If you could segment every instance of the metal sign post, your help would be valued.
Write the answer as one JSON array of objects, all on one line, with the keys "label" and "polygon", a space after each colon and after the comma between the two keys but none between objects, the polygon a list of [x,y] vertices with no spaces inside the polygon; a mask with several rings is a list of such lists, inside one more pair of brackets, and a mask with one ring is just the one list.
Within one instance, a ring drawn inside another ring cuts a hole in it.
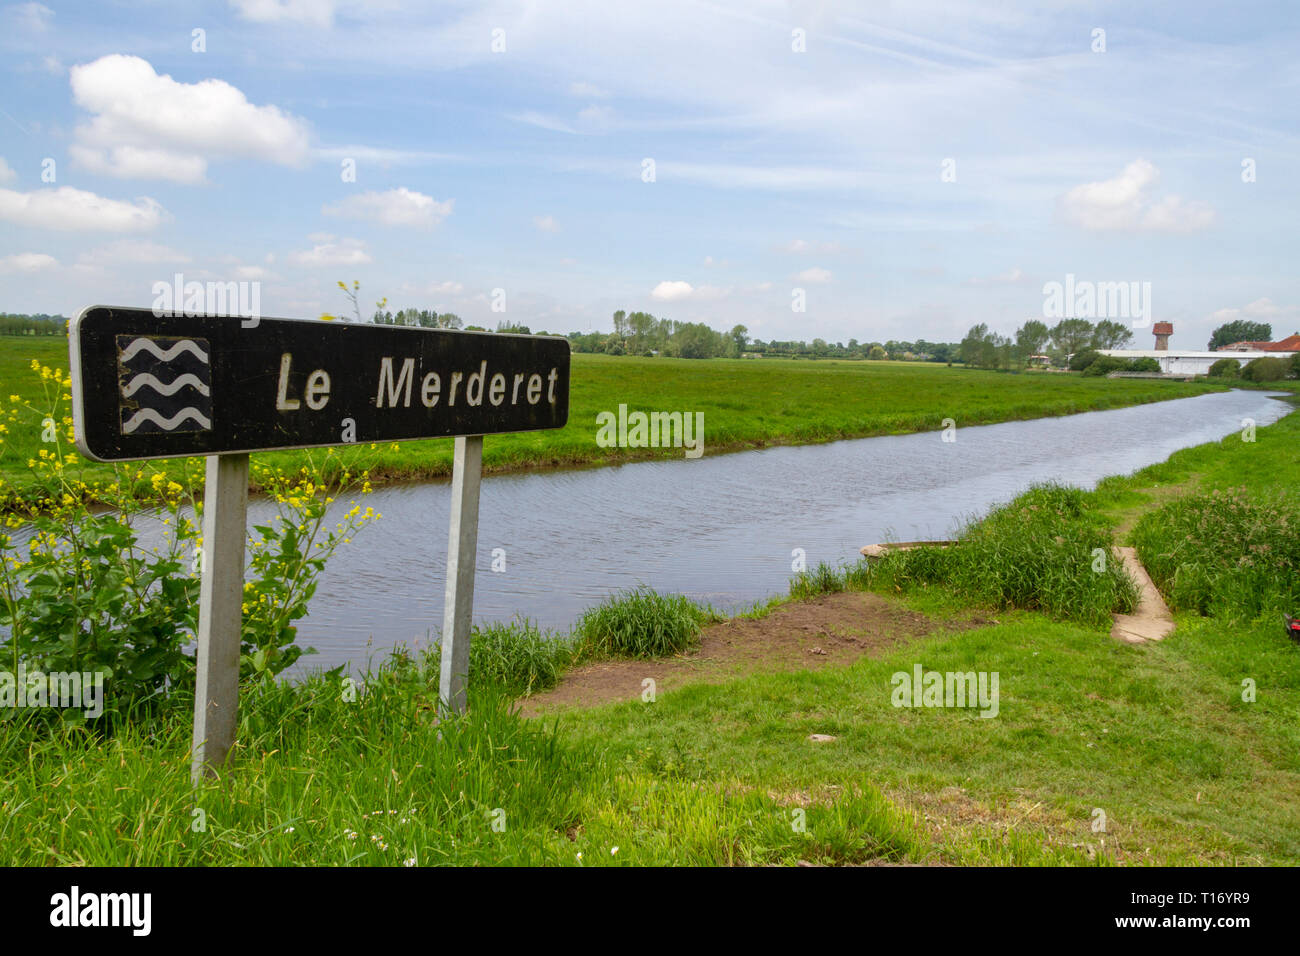
[{"label": "metal sign post", "polygon": [[479,435],[455,438],[445,596],[444,621],[441,642],[440,673],[440,705],[455,713],[464,713],[466,706],[472,607],[475,572],[483,437]]},{"label": "metal sign post", "polygon": [[110,461],[207,456],[192,771],[195,780],[216,773],[234,746],[238,699],[249,455],[250,451],[456,437],[440,681],[440,709],[463,713],[466,704],[483,435],[564,427],[568,416],[570,350],[567,341],[554,337],[261,318],[250,327],[235,316],[159,315],[148,310],[96,306],[81,311],[68,331],[75,434],[79,450],[93,460]]},{"label": "metal sign post", "polygon": [[196,783],[203,775],[215,776],[234,743],[238,696],[249,462],[248,454],[210,455],[206,461],[199,619],[197,633],[197,670],[192,751],[192,778]]}]

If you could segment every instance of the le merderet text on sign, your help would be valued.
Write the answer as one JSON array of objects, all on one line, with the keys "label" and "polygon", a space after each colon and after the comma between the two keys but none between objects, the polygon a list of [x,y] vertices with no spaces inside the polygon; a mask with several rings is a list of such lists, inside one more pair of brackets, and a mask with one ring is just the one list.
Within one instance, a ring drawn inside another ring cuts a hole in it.
[{"label": "le merderet text on sign", "polygon": [[[482,361],[476,372],[450,371],[445,375],[432,371],[425,373],[416,385],[415,357],[406,357],[398,366],[395,357],[387,356],[381,358],[376,374],[376,408],[393,407],[410,408],[414,395],[423,406],[430,409],[445,401],[445,407],[454,407],[459,403],[472,407],[481,407],[485,400],[493,406],[528,404],[535,405],[541,402],[544,390],[547,404],[554,404],[559,368],[551,367],[548,374],[510,371],[493,371],[490,375],[487,360]],[[307,375],[299,397],[295,387],[292,354],[285,352],[281,357],[276,409],[282,411],[297,410],[304,404],[311,410],[323,410],[329,402],[331,382],[329,372],[317,368]]]}]

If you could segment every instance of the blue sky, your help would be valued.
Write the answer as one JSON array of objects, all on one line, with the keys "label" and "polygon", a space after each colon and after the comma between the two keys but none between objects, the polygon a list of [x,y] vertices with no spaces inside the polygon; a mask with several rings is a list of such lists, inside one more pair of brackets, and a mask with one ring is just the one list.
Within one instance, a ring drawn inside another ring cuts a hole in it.
[{"label": "blue sky", "polygon": [[[0,310],[72,313],[89,303],[150,306],[152,283],[172,278],[260,281],[263,314],[305,318],[346,307],[335,281],[361,281],[363,302],[448,310],[489,328],[503,319],[553,331],[608,329],[618,307],[727,328],[739,322],[760,338],[957,340],[977,321],[1006,333],[1042,311],[1047,281],[1151,282],[1154,319],[1175,322],[1174,348],[1202,348],[1213,325],[1238,316],[1272,321],[1277,338],[1300,328],[1299,212],[1300,20],[1295,4],[1108,3],[572,2],[467,4],[282,0],[46,3],[0,5]],[[505,314],[491,311],[493,289],[505,289]],[[792,311],[793,289],[804,289],[806,312]],[[54,159],[54,182],[42,181],[44,160]],[[1243,181],[1243,161],[1253,160],[1255,182]],[[643,181],[644,160],[654,160],[654,182]],[[340,173],[354,159],[356,182]]]}]

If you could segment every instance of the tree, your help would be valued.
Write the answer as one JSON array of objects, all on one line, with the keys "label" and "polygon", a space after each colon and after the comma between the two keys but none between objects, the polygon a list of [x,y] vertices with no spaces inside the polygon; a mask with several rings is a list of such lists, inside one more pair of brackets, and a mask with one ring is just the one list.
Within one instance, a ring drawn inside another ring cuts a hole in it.
[{"label": "tree", "polygon": [[627,318],[627,324],[633,338],[633,348],[635,352],[642,353],[650,351],[653,347],[652,339],[657,323],[653,315],[645,312],[638,311],[630,314]]},{"label": "tree", "polygon": [[1088,345],[1093,335],[1093,324],[1086,319],[1076,318],[1074,319],[1064,319],[1051,329],[1050,334],[1052,340],[1056,346],[1068,355],[1074,354]]},{"label": "tree", "polygon": [[987,324],[981,323],[972,327],[960,344],[960,356],[962,363],[971,366],[981,366],[989,334]]},{"label": "tree", "polygon": [[748,340],[748,332],[747,327],[738,324],[731,329],[729,333],[733,351],[735,357],[740,357],[745,351]]},{"label": "tree", "polygon": [[1241,377],[1257,383],[1281,381],[1287,378],[1290,370],[1288,363],[1281,358],[1271,357],[1260,357],[1249,362],[1241,371]]},{"label": "tree", "polygon": [[1028,320],[1016,331],[1015,338],[1017,347],[1025,357],[1040,353],[1050,336],[1050,332],[1046,324],[1038,320]]},{"label": "tree", "polygon": [[867,356],[869,360],[883,360],[888,357],[884,348],[878,344],[871,346]]},{"label": "tree", "polygon": [[1271,324],[1240,319],[1223,324],[1213,331],[1207,347],[1211,351],[1216,351],[1226,345],[1241,341],[1272,341],[1272,331]]},{"label": "tree", "polygon": [[1102,320],[1097,323],[1093,330],[1091,342],[1092,347],[1096,349],[1123,349],[1132,339],[1132,333],[1129,328],[1122,323],[1111,320]]},{"label": "tree", "polygon": [[1237,360],[1230,358],[1224,358],[1215,361],[1210,367],[1207,374],[1211,377],[1222,378],[1237,378],[1240,372],[1240,364]]},{"label": "tree", "polygon": [[1068,364],[1068,368],[1073,371],[1084,371],[1092,364],[1102,357],[1099,352],[1093,349],[1085,349],[1072,354]]}]

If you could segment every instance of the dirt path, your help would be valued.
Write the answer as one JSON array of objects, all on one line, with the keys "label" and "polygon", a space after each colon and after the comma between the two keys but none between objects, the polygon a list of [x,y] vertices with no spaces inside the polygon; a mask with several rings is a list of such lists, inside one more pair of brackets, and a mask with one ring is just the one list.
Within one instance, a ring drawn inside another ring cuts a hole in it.
[{"label": "dirt path", "polygon": [[1133,614],[1115,614],[1111,637],[1130,644],[1141,644],[1150,641],[1159,641],[1172,632],[1175,626],[1171,613],[1137,556],[1135,548],[1130,547],[1118,547],[1117,551],[1123,562],[1124,568],[1137,584],[1139,591],[1139,602]]},{"label": "dirt path", "polygon": [[646,679],[653,680],[657,695],[689,683],[716,683],[756,673],[843,667],[865,655],[878,655],[902,643],[936,632],[952,633],[992,623],[976,615],[958,620],[940,621],[909,609],[878,595],[862,591],[819,596],[809,601],[786,605],[759,619],[736,618],[704,629],[698,651],[677,657],[652,660],[617,660],[586,665],[570,671],[556,688],[520,701],[523,714],[531,716],[569,707],[582,707],[642,697]]}]

